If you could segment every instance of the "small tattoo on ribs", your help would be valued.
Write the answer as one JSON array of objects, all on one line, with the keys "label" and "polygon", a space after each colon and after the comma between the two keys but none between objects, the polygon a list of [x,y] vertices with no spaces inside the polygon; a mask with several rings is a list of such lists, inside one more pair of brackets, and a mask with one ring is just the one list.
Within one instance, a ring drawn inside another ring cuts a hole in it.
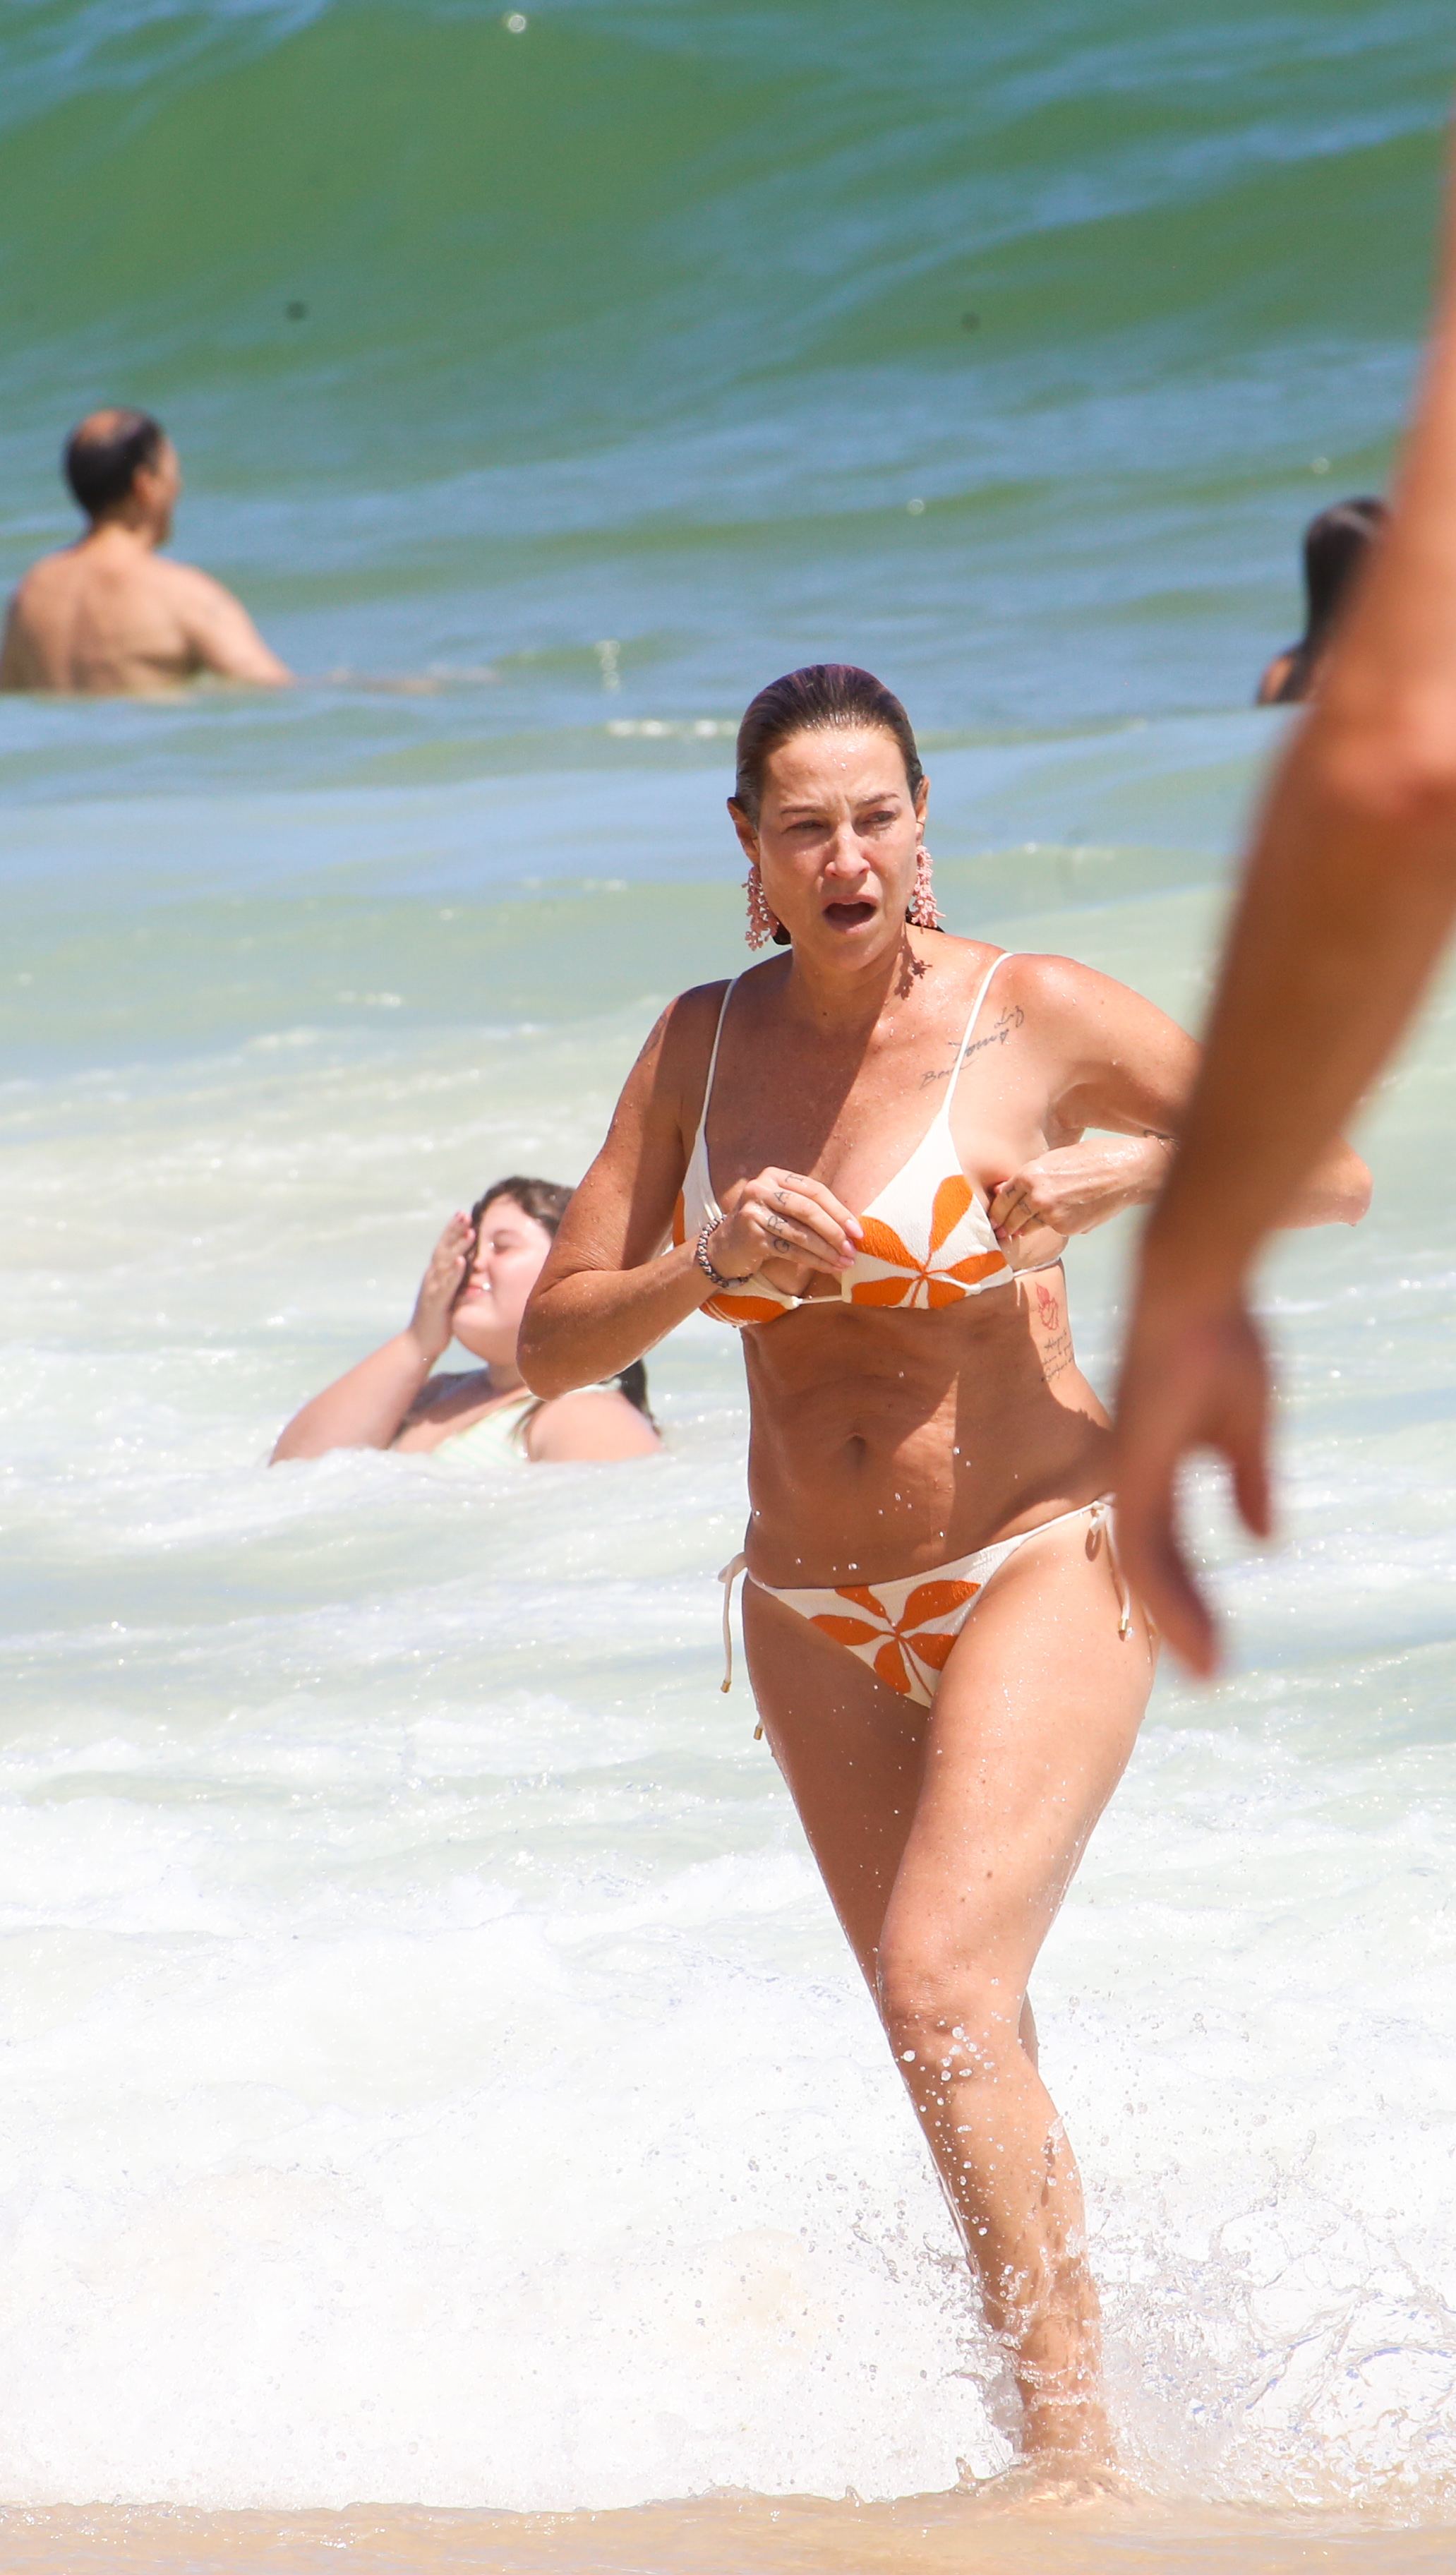
[{"label": "small tattoo on ribs", "polygon": [[1073,1363],[1074,1353],[1072,1336],[1069,1329],[1065,1328],[1045,1345],[1042,1355],[1043,1373],[1048,1382]]}]

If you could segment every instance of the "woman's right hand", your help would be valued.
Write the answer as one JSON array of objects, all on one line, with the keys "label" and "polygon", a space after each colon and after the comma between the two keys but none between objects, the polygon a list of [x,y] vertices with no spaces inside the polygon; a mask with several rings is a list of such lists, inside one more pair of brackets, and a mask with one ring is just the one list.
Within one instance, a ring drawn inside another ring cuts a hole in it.
[{"label": "woman's right hand", "polygon": [[452,1336],[452,1314],[466,1279],[475,1246],[475,1232],[468,1215],[459,1211],[449,1222],[437,1244],[422,1281],[408,1330],[431,1366],[448,1347]]},{"label": "woman's right hand", "polygon": [[741,1279],[784,1263],[839,1278],[852,1264],[862,1232],[859,1222],[821,1183],[793,1172],[771,1168],[731,1186],[724,1199],[724,1219],[710,1238],[707,1256],[723,1278]]}]

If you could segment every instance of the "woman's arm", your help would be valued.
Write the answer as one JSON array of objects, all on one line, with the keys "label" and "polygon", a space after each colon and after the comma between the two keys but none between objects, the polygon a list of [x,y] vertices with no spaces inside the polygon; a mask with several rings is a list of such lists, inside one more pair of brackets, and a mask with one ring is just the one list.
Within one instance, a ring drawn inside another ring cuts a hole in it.
[{"label": "woman's arm", "polygon": [[620,1372],[704,1303],[714,1290],[691,1242],[661,1255],[687,1163],[678,1080],[680,1060],[708,1018],[704,993],[690,993],[671,1006],[653,1029],[621,1095],[604,1145],[574,1194],[527,1306],[518,1343],[517,1363],[533,1392],[552,1399]]},{"label": "woman's arm", "polygon": [[442,1235],[420,1288],[410,1324],[303,1406],[282,1431],[269,1463],[318,1456],[340,1447],[391,1447],[451,1339],[451,1314],[467,1271],[473,1240],[469,1217],[458,1212]]},{"label": "woman's arm", "polygon": [[[575,1193],[525,1312],[517,1361],[533,1392],[552,1398],[619,1373],[713,1296],[715,1286],[698,1262],[696,1238],[665,1252],[706,1085],[709,1056],[723,996],[722,985],[697,989],[672,1004],[652,1033],[624,1089],[603,1149]],[[734,1185],[723,1198],[725,1217],[710,1246],[714,1266],[724,1278],[746,1278],[773,1257],[805,1261],[836,1275],[850,1264],[857,1221],[816,1181],[772,1169]]]},{"label": "woman's arm", "polygon": [[[990,1204],[991,1222],[1000,1234],[1031,1250],[1034,1234],[1066,1237],[1092,1230],[1125,1208],[1154,1200],[1163,1186],[1195,1078],[1199,1053],[1193,1041],[1157,1007],[1118,982],[1068,959],[1028,960],[1033,986],[1028,1014],[1047,1051],[1051,1103],[1046,1132],[1058,1141],[1000,1186]],[[1349,1146],[1337,1140],[1291,1192],[1278,1222],[1287,1229],[1361,1220],[1369,1205],[1370,1179],[1367,1167]],[[1120,1142],[1083,1140],[1086,1129],[1107,1131]]]},{"label": "woman's arm", "polygon": [[1456,920],[1456,198],[1447,197],[1445,255],[1435,325],[1389,518],[1330,650],[1317,699],[1287,746],[1260,815],[1211,1010],[1204,1065],[1168,1190],[1146,1235],[1119,1401],[1121,1530],[1129,1571],[1178,1654],[1201,1674],[1216,1667],[1211,1614],[1191,1575],[1178,1529],[1176,1482],[1183,1459],[1205,1447],[1227,1461],[1242,1518],[1258,1534],[1270,1528],[1268,1365],[1249,1308],[1249,1274],[1286,1196],[1377,1074],[1419,1007]]}]

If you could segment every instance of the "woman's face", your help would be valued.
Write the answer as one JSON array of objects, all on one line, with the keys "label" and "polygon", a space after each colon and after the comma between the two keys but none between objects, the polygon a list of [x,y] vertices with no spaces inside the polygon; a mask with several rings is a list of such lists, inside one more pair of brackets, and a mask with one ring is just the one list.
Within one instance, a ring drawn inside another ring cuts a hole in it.
[{"label": "woman's face", "polygon": [[519,1330],[527,1299],[550,1252],[552,1238],[547,1228],[523,1211],[511,1197],[495,1198],[484,1212],[472,1263],[461,1294],[453,1310],[452,1323],[456,1339],[475,1356],[488,1363],[514,1363]]},{"label": "woman's face", "polygon": [[795,734],[768,757],[756,829],[733,807],[733,817],[745,854],[758,859],[765,902],[796,943],[851,955],[875,954],[890,936],[898,940],[914,883],[927,786],[912,798],[900,750],[892,735],[877,727],[852,730],[829,727]]}]

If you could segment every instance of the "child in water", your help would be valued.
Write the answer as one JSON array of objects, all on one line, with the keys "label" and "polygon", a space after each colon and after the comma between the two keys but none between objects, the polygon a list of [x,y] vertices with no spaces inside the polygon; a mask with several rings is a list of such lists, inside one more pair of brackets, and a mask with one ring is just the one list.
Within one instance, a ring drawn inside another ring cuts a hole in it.
[{"label": "child in water", "polygon": [[[525,1306],[573,1193],[558,1184],[516,1176],[493,1183],[469,1214],[453,1216],[433,1252],[408,1325],[304,1405],[280,1434],[271,1462],[314,1457],[345,1446],[429,1451],[453,1442],[458,1452],[500,1463],[516,1456],[531,1462],[613,1460],[651,1454],[662,1445],[648,1408],[646,1369],[639,1360],[609,1383],[587,1386],[543,1403],[530,1394],[516,1363],[517,1339]],[[468,1371],[432,1374],[453,1337],[483,1363]]]}]

